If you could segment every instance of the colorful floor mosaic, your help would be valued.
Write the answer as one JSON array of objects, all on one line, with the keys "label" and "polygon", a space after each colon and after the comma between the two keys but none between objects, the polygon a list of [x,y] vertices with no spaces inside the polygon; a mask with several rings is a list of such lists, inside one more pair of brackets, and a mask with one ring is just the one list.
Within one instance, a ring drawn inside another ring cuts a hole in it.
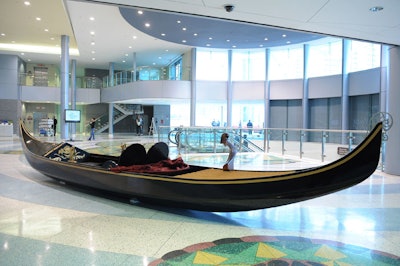
[{"label": "colorful floor mosaic", "polygon": [[243,266],[248,265],[299,266],[316,266],[320,265],[335,266],[348,266],[352,265],[369,266],[400,265],[400,257],[395,256],[390,254],[348,244],[332,241],[289,236],[249,236],[240,238],[230,238],[222,239],[210,242],[196,244],[177,251],[169,252],[160,259],[152,262],[149,266],[171,266],[194,265],[239,265]]}]

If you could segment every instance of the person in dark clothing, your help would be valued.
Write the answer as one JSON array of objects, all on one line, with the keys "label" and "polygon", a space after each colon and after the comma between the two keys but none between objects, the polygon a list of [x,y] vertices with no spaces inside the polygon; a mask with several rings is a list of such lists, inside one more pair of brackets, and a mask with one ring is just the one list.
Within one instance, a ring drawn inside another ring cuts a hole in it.
[{"label": "person in dark clothing", "polygon": [[95,140],[95,134],[94,136],[95,128],[95,123],[96,119],[93,117],[90,122],[89,125],[91,129],[90,136],[88,140],[93,140],[91,139]]},{"label": "person in dark clothing", "polygon": [[55,116],[53,118],[53,132],[54,136],[56,136],[57,124],[57,120]]},{"label": "person in dark clothing", "polygon": [[253,131],[252,129],[253,127],[253,124],[250,119],[247,124],[247,128],[249,128],[248,132],[251,136]]}]

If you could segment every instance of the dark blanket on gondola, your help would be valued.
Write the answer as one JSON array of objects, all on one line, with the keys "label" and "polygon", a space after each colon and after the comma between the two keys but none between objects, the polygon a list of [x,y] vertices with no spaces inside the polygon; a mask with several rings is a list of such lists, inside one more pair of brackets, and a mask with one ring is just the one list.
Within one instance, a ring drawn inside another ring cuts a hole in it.
[{"label": "dark blanket on gondola", "polygon": [[169,159],[167,159],[154,163],[146,164],[142,165],[120,166],[114,167],[110,169],[111,171],[116,172],[123,172],[128,171],[126,172],[148,173],[168,173],[186,170],[190,168],[188,164],[184,163],[183,159],[179,157],[179,158],[173,160]]}]

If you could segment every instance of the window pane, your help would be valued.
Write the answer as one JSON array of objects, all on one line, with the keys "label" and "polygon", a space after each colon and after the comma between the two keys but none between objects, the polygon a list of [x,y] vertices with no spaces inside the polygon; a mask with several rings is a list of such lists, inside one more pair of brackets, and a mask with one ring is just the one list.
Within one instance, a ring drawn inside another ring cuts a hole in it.
[{"label": "window pane", "polygon": [[211,102],[203,101],[201,102],[197,102],[196,107],[196,126],[205,126],[209,127],[212,126],[213,122],[219,123],[220,126],[226,126],[227,122],[226,120],[227,114],[227,107],[225,102]]},{"label": "window pane", "polygon": [[342,40],[338,39],[325,44],[317,45],[310,45],[308,63],[308,77],[314,77],[325,76],[341,74],[342,70]]},{"label": "window pane", "polygon": [[270,53],[268,75],[270,80],[293,79],[303,78],[303,46],[300,47],[294,47],[282,49],[273,49]]},{"label": "window pane", "polygon": [[265,49],[261,50],[234,50],[232,54],[232,80],[265,80],[265,72],[266,66]]},{"label": "window pane", "polygon": [[228,51],[203,50],[198,49],[196,55],[196,80],[228,80]]},{"label": "window pane", "polygon": [[351,41],[349,57],[348,62],[348,66],[349,72],[354,72],[369,69],[380,67],[380,63],[381,45],[366,42],[356,41]]},{"label": "window pane", "polygon": [[264,122],[264,105],[263,101],[248,101],[240,103],[238,102],[233,103],[232,108],[232,127],[240,127],[245,128],[249,120],[252,122],[254,129],[261,128],[265,127]]}]

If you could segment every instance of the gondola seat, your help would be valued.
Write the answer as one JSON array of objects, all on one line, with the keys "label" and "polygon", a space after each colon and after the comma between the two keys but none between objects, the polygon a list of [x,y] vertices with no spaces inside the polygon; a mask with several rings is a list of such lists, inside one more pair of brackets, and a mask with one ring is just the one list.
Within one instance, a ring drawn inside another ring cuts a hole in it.
[{"label": "gondola seat", "polygon": [[121,154],[119,158],[118,163],[119,166],[123,166],[140,165],[145,164],[146,158],[146,151],[143,145],[138,143],[134,143],[127,147]]},{"label": "gondola seat", "polygon": [[147,153],[146,157],[145,164],[150,164],[159,162],[165,160],[169,158],[169,148],[167,144],[163,142],[158,142],[151,147]]}]

